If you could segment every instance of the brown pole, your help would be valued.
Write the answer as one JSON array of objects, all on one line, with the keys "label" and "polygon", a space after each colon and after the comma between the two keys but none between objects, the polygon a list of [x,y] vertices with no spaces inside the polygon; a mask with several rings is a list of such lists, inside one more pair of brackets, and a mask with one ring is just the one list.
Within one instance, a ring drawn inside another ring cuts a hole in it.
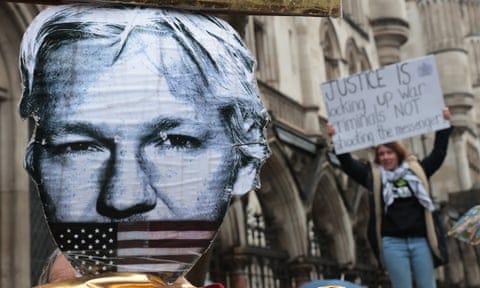
[{"label": "brown pole", "polygon": [[289,0],[252,0],[248,1],[240,0],[144,0],[85,0],[81,1],[69,0],[6,0],[12,2],[21,2],[33,4],[40,4],[55,5],[73,3],[82,3],[125,4],[165,7],[188,9],[199,11],[215,12],[221,14],[253,14],[276,15],[293,15],[306,16],[329,17],[337,17],[341,16],[341,0],[305,0],[301,1]]}]

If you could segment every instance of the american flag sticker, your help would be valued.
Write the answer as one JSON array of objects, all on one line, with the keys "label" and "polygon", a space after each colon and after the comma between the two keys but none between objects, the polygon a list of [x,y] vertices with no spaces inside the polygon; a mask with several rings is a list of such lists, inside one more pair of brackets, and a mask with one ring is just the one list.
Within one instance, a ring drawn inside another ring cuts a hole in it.
[{"label": "american flag sticker", "polygon": [[194,263],[210,245],[219,227],[220,222],[202,221],[159,221],[157,222],[130,222],[108,223],[50,223],[52,233],[60,249],[66,256],[77,271],[84,275],[94,275],[107,272],[137,272],[158,274],[165,278],[175,278],[189,270]]}]

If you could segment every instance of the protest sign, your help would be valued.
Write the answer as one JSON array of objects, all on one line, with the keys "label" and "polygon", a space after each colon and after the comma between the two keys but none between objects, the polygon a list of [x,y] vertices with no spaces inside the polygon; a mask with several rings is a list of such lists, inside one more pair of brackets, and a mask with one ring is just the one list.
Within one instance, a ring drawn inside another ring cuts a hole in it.
[{"label": "protest sign", "polygon": [[336,153],[339,154],[353,151],[426,133],[445,128],[449,126],[449,122],[443,119],[442,110],[445,106],[433,55],[385,66],[377,70],[367,71],[321,84],[321,88],[329,122],[335,127],[336,133],[332,138]]}]

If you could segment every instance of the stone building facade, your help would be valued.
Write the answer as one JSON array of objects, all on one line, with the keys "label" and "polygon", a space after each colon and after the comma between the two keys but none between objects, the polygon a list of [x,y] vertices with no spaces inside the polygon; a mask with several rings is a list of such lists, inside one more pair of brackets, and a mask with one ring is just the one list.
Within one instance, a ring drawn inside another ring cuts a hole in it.
[{"label": "stone building facade", "polygon": [[[273,119],[269,128],[269,140],[272,156],[263,167],[261,175],[262,188],[243,197],[234,198],[220,233],[209,254],[201,260],[189,276],[193,282],[201,282],[204,278],[225,283],[228,288],[296,287],[309,280],[323,278],[344,278],[371,287],[388,287],[388,278],[378,266],[366,239],[368,212],[367,192],[346,176],[326,159],[325,127],[327,119],[320,89],[322,82],[409,59],[431,54],[435,56],[445,101],[453,114],[452,123],[455,128],[450,140],[448,155],[442,167],[431,179],[435,199],[442,208],[443,220],[448,228],[467,208],[480,203],[480,158],[479,154],[480,96],[480,0],[343,0],[344,18],[330,18],[271,16],[227,17],[241,33],[257,60],[257,75],[262,98]],[[29,124],[18,117],[17,106],[21,90],[17,61],[21,37],[28,24],[43,6],[0,2],[0,257],[0,287],[26,287],[35,282],[42,265],[53,246],[45,232],[36,196],[22,167],[24,149],[28,140]],[[436,271],[439,285],[445,287],[480,287],[479,249],[449,238],[450,263]],[[421,157],[432,148],[433,134],[404,140],[412,152]],[[367,159],[372,157],[370,149],[356,152],[357,157]]]}]

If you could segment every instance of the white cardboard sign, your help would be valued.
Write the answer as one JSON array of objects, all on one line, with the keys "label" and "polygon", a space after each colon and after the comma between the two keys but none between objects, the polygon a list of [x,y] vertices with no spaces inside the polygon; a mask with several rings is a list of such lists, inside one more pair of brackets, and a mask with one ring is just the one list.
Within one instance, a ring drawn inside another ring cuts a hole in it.
[{"label": "white cardboard sign", "polygon": [[451,124],[443,118],[444,101],[433,55],[385,66],[376,70],[367,71],[320,84],[329,122],[335,127],[336,133],[332,138],[336,153],[340,154],[410,137],[446,128]]}]

